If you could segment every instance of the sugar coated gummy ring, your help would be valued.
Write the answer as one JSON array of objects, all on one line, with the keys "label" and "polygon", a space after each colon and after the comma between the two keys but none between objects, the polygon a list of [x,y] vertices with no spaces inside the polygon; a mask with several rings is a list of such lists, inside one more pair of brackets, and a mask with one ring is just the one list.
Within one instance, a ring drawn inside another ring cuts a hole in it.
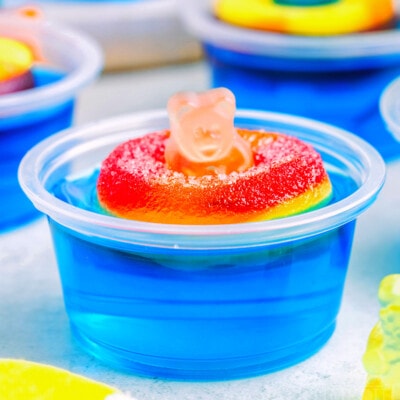
[{"label": "sugar coated gummy ring", "polygon": [[[121,217],[140,221],[182,224],[224,224],[266,220],[300,213],[321,206],[330,200],[332,191],[331,183],[320,156],[312,147],[296,138],[282,134],[257,130],[237,129],[233,128],[234,97],[227,89],[219,88],[200,94],[179,94],[170,100],[169,107],[171,130],[151,133],[118,145],[102,163],[97,184],[98,199],[105,212]],[[224,142],[223,150],[219,145]]]},{"label": "sugar coated gummy ring", "polygon": [[314,2],[316,5],[302,5],[306,2],[300,0],[288,2],[281,0],[216,0],[214,7],[215,15],[221,20],[228,23],[244,27],[286,33],[304,35],[325,35],[346,34],[354,32],[359,32],[377,29],[393,21],[395,14],[394,0],[342,0]]}]

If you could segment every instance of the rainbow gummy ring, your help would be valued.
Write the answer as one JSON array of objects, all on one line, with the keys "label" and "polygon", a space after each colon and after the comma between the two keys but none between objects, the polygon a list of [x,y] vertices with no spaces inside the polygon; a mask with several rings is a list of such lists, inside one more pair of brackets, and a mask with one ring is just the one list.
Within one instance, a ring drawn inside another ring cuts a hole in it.
[{"label": "rainbow gummy ring", "polygon": [[330,182],[319,155],[312,147],[294,137],[278,134],[259,131],[239,130],[239,134],[250,143],[254,156],[255,165],[245,171],[236,173],[190,176],[175,171],[167,167],[164,155],[165,146],[169,136],[169,131],[152,133],[139,138],[133,139],[118,146],[102,163],[97,185],[97,191],[100,204],[106,212],[119,217],[141,221],[180,224],[221,224],[259,221],[296,214],[321,206],[330,200],[332,190]]},{"label": "rainbow gummy ring", "polygon": [[235,129],[234,124],[235,98],[232,92],[225,88],[216,88],[202,93],[188,92],[178,93],[171,97],[168,103],[168,111],[170,119],[170,130],[147,134],[119,145],[102,163],[97,184],[97,194],[100,205],[105,212],[120,217],[140,221],[179,224],[221,224],[259,221],[297,214],[323,205],[331,199],[332,187],[320,156],[312,147],[294,137],[257,130]]},{"label": "rainbow gummy ring", "polygon": [[392,0],[339,0],[325,4],[305,6],[285,5],[273,0],[217,0],[214,7],[215,15],[222,21],[235,25],[255,29],[302,35],[327,35],[346,34],[377,29],[388,24],[395,18],[395,8]]}]

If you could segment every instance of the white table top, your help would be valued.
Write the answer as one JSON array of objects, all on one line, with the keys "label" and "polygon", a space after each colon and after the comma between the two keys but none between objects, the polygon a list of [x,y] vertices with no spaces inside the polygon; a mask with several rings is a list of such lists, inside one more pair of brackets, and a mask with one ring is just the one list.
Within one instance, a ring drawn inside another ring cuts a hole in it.
[{"label": "white table top", "polygon": [[[342,307],[334,335],[320,352],[303,363],[279,372],[255,378],[223,382],[201,383],[168,381],[142,378],[113,370],[85,353],[76,344],[70,334],[68,320],[64,309],[62,295],[50,236],[45,218],[0,236],[0,357],[21,358],[54,365],[104,382],[117,387],[133,396],[138,400],[262,400],[300,399],[309,400],[360,400],[366,377],[361,362],[368,334],[376,321],[378,312],[377,289],[381,278],[387,274],[400,271],[400,159],[389,164],[386,184],[376,203],[359,218]],[[164,107],[169,96],[178,90],[204,90],[208,84],[207,67],[200,63],[102,76],[99,81],[83,92],[78,103],[76,125],[138,110]]]}]

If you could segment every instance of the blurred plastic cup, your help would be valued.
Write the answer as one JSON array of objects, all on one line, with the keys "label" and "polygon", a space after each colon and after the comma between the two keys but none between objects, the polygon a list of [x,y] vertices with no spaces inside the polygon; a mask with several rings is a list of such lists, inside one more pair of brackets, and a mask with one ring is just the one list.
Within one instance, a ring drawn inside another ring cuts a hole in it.
[{"label": "blurred plastic cup", "polygon": [[170,122],[165,112],[140,113],[62,132],[43,141],[26,154],[20,165],[19,177],[22,188],[37,208],[47,215],[53,237],[65,302],[73,333],[85,350],[107,363],[142,375],[174,379],[203,380],[229,379],[256,375],[284,368],[305,359],[319,350],[334,332],[352,246],[356,218],[373,203],[384,182],[385,165],[377,150],[356,136],[331,126],[289,115],[239,110],[234,123],[239,127],[287,133],[312,144],[321,154],[334,186],[334,198],[328,206],[296,216],[261,222],[224,225],[179,225],[137,222],[98,213],[95,185],[100,163],[119,143],[146,133],[167,129]]},{"label": "blurred plastic cup", "polygon": [[297,36],[240,28],[220,21],[213,14],[211,1],[186,0],[181,2],[180,9],[186,29],[202,41],[211,71],[211,83],[213,87],[224,86],[232,90],[236,95],[238,107],[288,113],[315,119],[335,125],[355,133],[373,145],[386,160],[400,156],[400,146],[386,130],[379,111],[379,100],[381,93],[387,84],[400,74],[400,31],[397,27],[382,31],[327,37]]},{"label": "blurred plastic cup", "polygon": [[382,94],[380,104],[380,108],[382,116],[386,124],[389,131],[394,137],[396,140],[400,141],[400,77],[389,84],[386,88]]},{"label": "blurred plastic cup", "polygon": [[40,215],[28,200],[19,187],[17,176],[18,165],[26,151],[45,137],[70,126],[73,120],[74,103],[79,91],[89,84],[99,74],[102,64],[102,56],[96,44],[89,38],[75,31],[37,19],[31,19],[15,16],[10,13],[0,14],[0,35],[24,41],[33,47],[41,60],[34,65],[33,71],[35,82],[35,88],[0,96],[0,169],[2,173],[0,184],[0,206],[2,210],[0,221],[0,232],[16,227]]}]

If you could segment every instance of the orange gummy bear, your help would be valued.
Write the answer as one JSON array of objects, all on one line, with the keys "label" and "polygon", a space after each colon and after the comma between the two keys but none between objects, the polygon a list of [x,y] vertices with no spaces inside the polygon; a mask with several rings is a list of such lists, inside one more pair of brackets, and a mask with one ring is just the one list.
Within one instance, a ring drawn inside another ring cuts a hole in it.
[{"label": "orange gummy bear", "polygon": [[228,174],[235,171],[242,172],[254,165],[253,155],[250,146],[236,131],[233,120],[236,108],[235,98],[232,92],[225,88],[217,88],[202,93],[188,92],[179,93],[171,97],[168,103],[168,109],[171,135],[166,144],[165,159],[169,168],[190,176],[200,176],[214,174]]}]

